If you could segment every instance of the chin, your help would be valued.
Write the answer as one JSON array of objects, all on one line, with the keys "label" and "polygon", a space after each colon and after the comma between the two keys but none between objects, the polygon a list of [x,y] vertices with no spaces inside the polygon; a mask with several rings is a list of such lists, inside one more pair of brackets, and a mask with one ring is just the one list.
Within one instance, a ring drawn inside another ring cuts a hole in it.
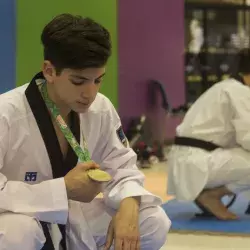
[{"label": "chin", "polygon": [[77,113],[86,113],[88,111],[89,107],[83,108],[76,107],[72,108],[73,111]]}]

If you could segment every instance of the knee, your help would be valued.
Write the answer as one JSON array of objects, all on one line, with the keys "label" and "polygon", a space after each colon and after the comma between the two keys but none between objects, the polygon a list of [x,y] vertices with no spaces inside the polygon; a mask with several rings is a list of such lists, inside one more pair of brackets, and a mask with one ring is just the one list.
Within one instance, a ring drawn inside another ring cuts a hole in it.
[{"label": "knee", "polygon": [[141,249],[153,249],[157,250],[161,248],[166,242],[168,233],[171,225],[171,222],[168,217],[164,211],[161,207],[149,207],[151,208],[147,208],[143,211],[142,211],[140,231],[141,231]]},{"label": "knee", "polygon": [[22,249],[29,250],[37,250],[43,247],[45,241],[45,237],[42,230],[39,225],[37,221],[33,218],[25,215],[8,213],[3,213],[5,214],[0,214],[0,241],[1,249],[5,250],[6,249],[18,250]]}]

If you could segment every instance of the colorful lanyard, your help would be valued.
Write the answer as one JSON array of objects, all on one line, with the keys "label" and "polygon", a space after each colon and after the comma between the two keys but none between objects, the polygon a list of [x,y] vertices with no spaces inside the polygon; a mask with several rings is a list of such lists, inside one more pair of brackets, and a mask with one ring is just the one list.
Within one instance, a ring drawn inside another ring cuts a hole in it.
[{"label": "colorful lanyard", "polygon": [[86,141],[84,137],[83,138],[83,150],[77,141],[75,137],[65,122],[60,114],[58,109],[55,104],[49,97],[46,85],[46,83],[43,83],[39,85],[41,93],[47,107],[50,111],[60,128],[65,137],[69,143],[76,154],[80,162],[86,162],[91,161],[91,159],[89,151],[88,152]]}]

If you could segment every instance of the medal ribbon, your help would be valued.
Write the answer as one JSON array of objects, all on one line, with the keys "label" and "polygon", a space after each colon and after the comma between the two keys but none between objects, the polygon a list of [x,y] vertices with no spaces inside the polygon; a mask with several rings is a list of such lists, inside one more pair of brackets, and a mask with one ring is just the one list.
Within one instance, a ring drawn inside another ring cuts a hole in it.
[{"label": "medal ribbon", "polygon": [[44,83],[40,85],[40,91],[47,107],[48,108],[59,127],[75,153],[80,161],[80,162],[84,162],[91,161],[90,154],[87,148],[87,146],[84,136],[83,139],[83,143],[84,151],[81,147],[77,141],[75,137],[65,122],[60,114],[59,110],[55,104],[49,97],[47,89],[46,83]]}]

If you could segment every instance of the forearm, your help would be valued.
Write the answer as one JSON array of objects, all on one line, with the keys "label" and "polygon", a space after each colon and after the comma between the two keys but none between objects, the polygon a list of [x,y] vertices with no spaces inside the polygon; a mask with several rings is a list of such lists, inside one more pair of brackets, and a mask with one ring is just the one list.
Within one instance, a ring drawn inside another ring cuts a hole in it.
[{"label": "forearm", "polygon": [[123,199],[121,202],[124,202],[129,201],[134,203],[139,206],[140,206],[141,202],[141,196],[131,196],[133,197],[128,197]]},{"label": "forearm", "polygon": [[120,206],[124,206],[133,207],[131,206],[138,208],[138,210],[139,210],[141,202],[141,198],[140,196],[136,196],[134,197],[128,197],[122,200]]},{"label": "forearm", "polygon": [[104,197],[106,205],[114,209],[118,209],[120,205],[122,200],[132,197],[140,197],[140,203],[142,204],[149,203],[153,205],[161,205],[161,199],[155,196],[144,188],[143,185],[145,177],[143,173],[139,170],[136,164],[137,157],[133,150],[127,148],[123,148],[114,153],[113,151],[113,156],[110,152],[108,159],[107,157],[101,164],[103,170],[108,172],[112,176],[112,180],[104,186]]},{"label": "forearm", "polygon": [[38,220],[53,223],[65,224],[67,220],[68,214],[68,202],[64,180],[63,178],[55,179],[42,182],[38,184],[33,185],[29,185],[23,182],[17,181],[8,181],[2,176],[0,186],[0,201],[1,199],[0,208],[0,212],[9,211],[14,213],[18,213],[23,214],[37,218]]}]

